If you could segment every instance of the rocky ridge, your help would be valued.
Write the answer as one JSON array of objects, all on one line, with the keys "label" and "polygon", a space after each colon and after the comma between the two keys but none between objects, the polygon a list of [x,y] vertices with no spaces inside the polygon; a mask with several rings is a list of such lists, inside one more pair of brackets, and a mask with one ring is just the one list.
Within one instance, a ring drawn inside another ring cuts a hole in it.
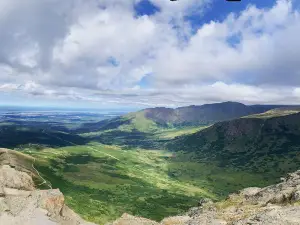
[{"label": "rocky ridge", "polygon": [[59,224],[64,225],[94,225],[91,223],[86,222],[64,204],[64,195],[57,189],[37,190],[35,187],[32,177],[25,172],[19,171],[9,165],[0,165],[0,224],[11,225],[55,225]]},{"label": "rocky ridge", "polygon": [[125,214],[119,219],[114,222],[106,225],[255,225],[300,225],[300,169],[294,173],[290,173],[286,178],[283,178],[281,183],[263,188],[259,188],[253,187],[244,189],[237,193],[230,195],[225,201],[214,203],[210,200],[204,199],[199,202],[199,207],[192,208],[191,210],[184,215],[167,218],[160,222],[157,222]]}]

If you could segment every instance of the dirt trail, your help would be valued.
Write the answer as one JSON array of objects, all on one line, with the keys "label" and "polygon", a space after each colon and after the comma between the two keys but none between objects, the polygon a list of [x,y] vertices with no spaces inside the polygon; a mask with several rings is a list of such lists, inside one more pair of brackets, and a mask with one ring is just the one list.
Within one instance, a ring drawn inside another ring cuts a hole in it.
[{"label": "dirt trail", "polygon": [[46,181],[40,174],[38,170],[34,167],[34,164],[36,160],[34,157],[34,160],[32,164],[32,168],[36,171],[37,175],[44,181],[40,184],[37,185],[40,186],[44,184],[46,184],[51,190],[52,188],[52,187],[51,183]]}]

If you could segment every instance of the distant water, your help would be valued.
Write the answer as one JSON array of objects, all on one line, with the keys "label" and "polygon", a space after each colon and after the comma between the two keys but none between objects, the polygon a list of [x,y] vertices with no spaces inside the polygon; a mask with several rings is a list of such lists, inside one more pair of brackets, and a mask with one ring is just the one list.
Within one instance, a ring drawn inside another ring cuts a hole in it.
[{"label": "distant water", "polygon": [[75,108],[60,108],[48,107],[50,108],[42,107],[31,107],[11,106],[0,106],[0,113],[25,113],[23,112],[32,113],[82,113],[97,114],[108,115],[106,114],[118,115],[122,115],[127,113],[131,111],[129,110],[125,110],[105,109],[99,109],[79,108],[81,109]]},{"label": "distant water", "polygon": [[14,122],[18,121],[35,122],[58,122],[71,123],[75,122],[78,123],[95,122],[100,121],[106,119],[117,117],[129,112],[118,110],[120,111],[105,109],[107,110],[99,109],[75,109],[65,108],[67,109],[59,108],[53,108],[31,107],[26,107],[0,106],[0,122]]}]

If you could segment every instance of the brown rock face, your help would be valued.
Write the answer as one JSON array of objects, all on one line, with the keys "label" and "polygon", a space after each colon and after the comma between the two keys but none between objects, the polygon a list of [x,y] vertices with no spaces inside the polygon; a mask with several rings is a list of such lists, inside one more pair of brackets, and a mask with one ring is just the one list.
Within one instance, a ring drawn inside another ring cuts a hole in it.
[{"label": "brown rock face", "polygon": [[51,215],[59,216],[61,213],[62,209],[64,205],[64,197],[62,193],[57,189],[53,189],[51,190],[46,190],[40,191],[36,193],[37,197],[40,200],[38,201],[40,207],[47,210]]}]

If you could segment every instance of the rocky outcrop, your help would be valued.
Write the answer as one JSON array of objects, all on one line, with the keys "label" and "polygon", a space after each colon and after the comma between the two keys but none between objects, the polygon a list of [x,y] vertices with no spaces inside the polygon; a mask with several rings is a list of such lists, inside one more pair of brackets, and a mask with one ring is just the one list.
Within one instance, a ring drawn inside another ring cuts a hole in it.
[{"label": "rocky outcrop", "polygon": [[131,215],[124,213],[121,218],[112,223],[106,225],[160,225],[157,222],[147,219],[139,217],[135,217]]},{"label": "rocky outcrop", "polygon": [[14,169],[7,165],[3,165],[0,171],[0,187],[14,188],[20,190],[25,190],[30,191],[35,189],[34,184],[31,177],[26,173],[24,172],[20,172]]},{"label": "rocky outcrop", "polygon": [[11,225],[59,225],[57,224],[66,225],[92,225],[92,223],[86,222],[64,204],[64,195],[57,189],[43,190],[36,190],[32,178],[27,173],[19,171],[7,165],[0,166],[0,224]]},{"label": "rocky outcrop", "polygon": [[[253,187],[244,189],[237,193],[230,195],[225,201],[214,203],[206,199],[199,201],[199,207],[193,208],[185,215],[167,218],[160,222],[156,222],[133,217],[128,215],[124,216],[112,224],[115,225],[140,224],[147,225],[255,225],[300,225],[300,170],[290,174],[285,178],[283,178],[281,183],[263,188],[259,188]],[[144,223],[137,223],[137,221],[144,221]],[[125,222],[130,218],[130,223]]]}]

